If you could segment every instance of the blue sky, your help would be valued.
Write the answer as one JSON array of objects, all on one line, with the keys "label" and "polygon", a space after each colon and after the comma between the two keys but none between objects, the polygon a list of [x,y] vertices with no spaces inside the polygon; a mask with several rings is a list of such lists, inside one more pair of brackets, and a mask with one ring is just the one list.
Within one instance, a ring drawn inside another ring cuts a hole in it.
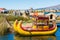
[{"label": "blue sky", "polygon": [[0,0],[0,8],[13,9],[27,9],[31,7],[35,9],[36,8],[40,8],[52,6],[60,4],[60,0]]}]

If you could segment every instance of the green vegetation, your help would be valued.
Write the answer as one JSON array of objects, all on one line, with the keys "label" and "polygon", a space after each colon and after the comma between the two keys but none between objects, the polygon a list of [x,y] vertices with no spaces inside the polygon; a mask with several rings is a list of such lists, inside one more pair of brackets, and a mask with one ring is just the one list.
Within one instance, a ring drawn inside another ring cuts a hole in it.
[{"label": "green vegetation", "polygon": [[15,21],[17,18],[18,21],[23,20],[23,21],[27,21],[31,18],[25,18],[21,16],[14,16],[10,15],[5,17],[8,19],[6,20],[11,21]]}]

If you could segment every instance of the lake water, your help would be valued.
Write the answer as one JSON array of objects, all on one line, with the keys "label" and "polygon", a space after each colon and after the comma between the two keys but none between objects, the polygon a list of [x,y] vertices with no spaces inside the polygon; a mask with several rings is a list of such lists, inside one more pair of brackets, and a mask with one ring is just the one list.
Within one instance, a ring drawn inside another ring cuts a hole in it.
[{"label": "lake water", "polygon": [[[60,16],[60,12],[58,12],[54,14],[56,14],[56,15]],[[45,14],[48,14],[46,11]]]},{"label": "lake water", "polygon": [[[27,37],[15,36],[14,34],[10,34],[12,33],[2,36],[0,36],[0,40],[60,40],[60,27],[58,27],[58,29],[56,33],[54,34],[56,35],[48,36],[37,36]],[[58,25],[59,26],[60,26],[59,22]]]},{"label": "lake water", "polygon": [[60,12],[56,13],[55,14],[59,16],[60,16]]}]

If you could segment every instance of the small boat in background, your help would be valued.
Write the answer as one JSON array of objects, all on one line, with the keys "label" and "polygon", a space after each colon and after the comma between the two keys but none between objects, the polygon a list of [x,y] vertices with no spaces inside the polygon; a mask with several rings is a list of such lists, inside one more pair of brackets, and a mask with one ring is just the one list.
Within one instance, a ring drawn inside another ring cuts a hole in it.
[{"label": "small boat in background", "polygon": [[18,32],[20,35],[27,35],[25,36],[34,35],[50,35],[55,34],[55,33],[57,30],[57,26],[55,21],[49,21],[49,17],[43,16],[35,16],[31,18],[35,19],[32,21],[34,22],[28,23],[29,22],[24,23],[23,21],[19,21],[18,23],[17,19],[14,23],[14,31]]}]

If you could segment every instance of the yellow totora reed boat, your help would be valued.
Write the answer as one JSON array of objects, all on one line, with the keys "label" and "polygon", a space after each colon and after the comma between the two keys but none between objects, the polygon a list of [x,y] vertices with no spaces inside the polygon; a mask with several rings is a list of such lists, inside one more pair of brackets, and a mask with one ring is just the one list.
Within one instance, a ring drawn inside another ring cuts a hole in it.
[{"label": "yellow totora reed boat", "polygon": [[20,35],[27,35],[25,36],[32,35],[50,35],[55,34],[55,33],[57,30],[57,26],[55,22],[56,21],[49,21],[49,18],[44,16],[45,17],[38,16],[36,17],[34,17],[34,21],[31,23],[27,23],[29,22],[24,23],[23,21],[19,21],[18,23],[17,19],[14,23],[14,31],[18,32]]}]

